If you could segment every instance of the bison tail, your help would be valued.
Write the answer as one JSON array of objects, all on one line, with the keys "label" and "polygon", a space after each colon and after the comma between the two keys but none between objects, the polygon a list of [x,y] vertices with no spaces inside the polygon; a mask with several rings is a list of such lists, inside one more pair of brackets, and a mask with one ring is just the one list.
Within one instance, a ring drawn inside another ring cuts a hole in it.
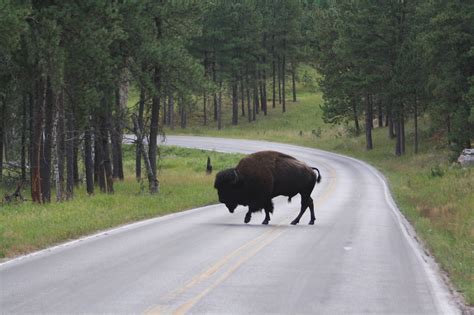
[{"label": "bison tail", "polygon": [[316,182],[319,183],[320,183],[322,176],[321,178],[321,174],[319,170],[320,169],[318,169],[314,167],[312,167],[312,169],[317,171],[318,173],[318,177],[317,175]]}]

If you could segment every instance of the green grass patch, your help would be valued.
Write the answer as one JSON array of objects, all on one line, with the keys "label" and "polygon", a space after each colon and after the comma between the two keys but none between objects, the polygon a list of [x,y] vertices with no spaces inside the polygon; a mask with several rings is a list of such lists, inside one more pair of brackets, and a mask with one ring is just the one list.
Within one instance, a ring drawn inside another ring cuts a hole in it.
[{"label": "green grass patch", "polygon": [[126,177],[124,181],[118,181],[114,183],[115,193],[110,195],[98,193],[92,196],[87,195],[84,188],[75,189],[75,197],[72,201],[39,205],[34,205],[30,202],[16,203],[0,207],[0,258],[11,257],[41,249],[51,245],[109,228],[115,226],[200,206],[217,203],[217,195],[213,187],[214,176],[205,174],[207,156],[211,156],[214,172],[235,165],[242,155],[237,154],[229,154],[172,147],[160,147],[160,154],[159,169],[160,193],[152,196],[147,191],[147,183],[139,184],[134,177],[134,148],[130,145],[124,147],[124,170]]},{"label": "green grass patch", "polygon": [[368,162],[383,172],[390,182],[391,189],[398,206],[417,231],[444,270],[448,273],[458,290],[465,295],[467,303],[474,304],[474,176],[472,169],[463,169],[450,162],[451,152],[434,137],[430,137],[429,130],[423,129],[423,121],[421,121],[421,145],[419,154],[413,153],[413,127],[407,123],[407,154],[402,157],[395,157],[394,152],[395,141],[388,139],[387,128],[375,128],[373,132],[374,150],[365,151],[365,135],[354,136],[350,125],[328,125],[322,122],[320,105],[322,101],[320,93],[309,92],[306,86],[305,92],[298,94],[298,102],[287,101],[287,113],[281,115],[281,104],[274,109],[270,108],[267,116],[259,115],[256,122],[247,122],[243,116],[238,126],[231,126],[229,116],[224,116],[224,130],[217,131],[214,123],[204,127],[198,122],[185,129],[175,129],[172,133],[265,140],[290,143],[332,151],[355,157]]}]

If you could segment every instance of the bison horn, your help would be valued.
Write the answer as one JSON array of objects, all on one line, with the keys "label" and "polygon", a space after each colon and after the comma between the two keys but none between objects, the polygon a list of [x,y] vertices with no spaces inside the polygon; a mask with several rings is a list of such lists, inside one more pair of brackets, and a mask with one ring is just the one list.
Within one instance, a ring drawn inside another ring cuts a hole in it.
[{"label": "bison horn", "polygon": [[237,184],[239,180],[239,177],[237,172],[234,168],[233,170],[234,174],[234,179],[232,183],[235,184]]}]

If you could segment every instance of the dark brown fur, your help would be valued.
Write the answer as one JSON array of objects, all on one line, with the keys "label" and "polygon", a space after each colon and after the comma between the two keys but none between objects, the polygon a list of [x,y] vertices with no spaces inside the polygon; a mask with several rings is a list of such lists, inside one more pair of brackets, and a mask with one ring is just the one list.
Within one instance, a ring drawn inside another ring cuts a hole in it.
[{"label": "dark brown fur", "polygon": [[250,206],[245,218],[246,224],[250,221],[252,213],[264,209],[266,215],[263,224],[268,224],[273,208],[272,198],[281,195],[289,197],[289,200],[297,194],[301,194],[301,209],[299,214],[291,224],[297,224],[305,211],[309,206],[311,214],[311,219],[309,224],[314,224],[315,217],[313,201],[310,196],[316,182],[320,183],[321,177],[318,169],[318,176],[314,173],[313,169],[302,162],[288,155],[279,152],[271,151],[261,151],[247,156],[241,160],[235,168],[227,169],[222,171],[217,174],[214,186],[218,191],[219,201],[225,203],[231,214],[238,205]]}]

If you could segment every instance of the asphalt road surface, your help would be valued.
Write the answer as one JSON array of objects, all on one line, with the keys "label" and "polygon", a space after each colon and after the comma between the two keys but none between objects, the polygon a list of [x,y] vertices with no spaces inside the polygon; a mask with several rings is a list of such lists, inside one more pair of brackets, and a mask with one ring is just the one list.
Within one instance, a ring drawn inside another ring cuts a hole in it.
[{"label": "asphalt road surface", "polygon": [[322,174],[322,182],[316,185],[312,195],[315,204],[316,224],[309,227],[309,210],[296,227],[289,224],[299,211],[299,196],[290,203],[283,197],[274,198],[274,214],[268,226],[260,225],[265,215],[256,213],[249,224],[243,224],[246,208],[240,206],[231,215],[223,205],[213,205],[145,221],[111,230],[8,261],[0,265],[0,313],[147,313],[151,314],[216,313],[234,313],[339,314],[343,313],[452,314],[460,313],[430,257],[425,254],[413,236],[412,230],[396,208],[384,179],[375,169],[357,160],[313,149],[267,142],[171,136],[167,138],[167,144],[229,152],[249,153],[269,149],[285,152],[319,168]]}]

